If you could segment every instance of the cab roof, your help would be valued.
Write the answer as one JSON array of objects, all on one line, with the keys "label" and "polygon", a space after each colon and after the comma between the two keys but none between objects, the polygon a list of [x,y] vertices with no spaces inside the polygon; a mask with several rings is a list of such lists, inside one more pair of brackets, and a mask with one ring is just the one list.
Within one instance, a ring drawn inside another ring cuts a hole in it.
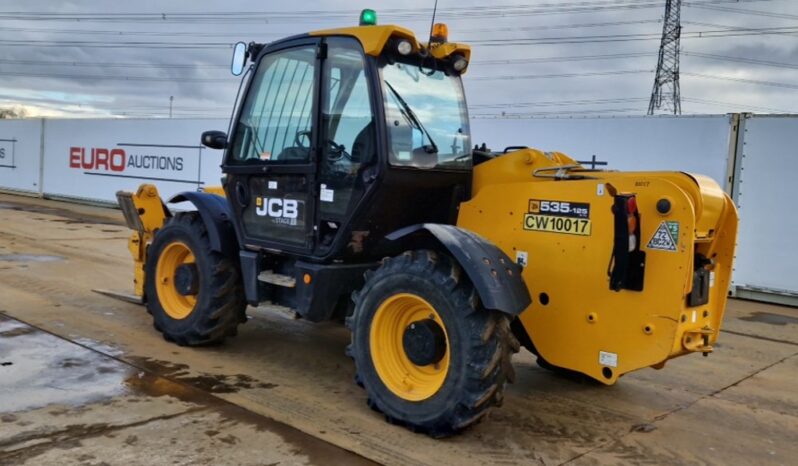
[{"label": "cab roof", "polygon": [[434,58],[443,59],[459,51],[466,59],[470,61],[470,45],[446,42],[429,44],[419,42],[411,30],[395,25],[368,25],[360,26],[328,29],[310,32],[309,36],[346,36],[353,37],[359,41],[367,55],[380,56],[387,44],[392,38],[409,40],[413,47],[413,52],[417,52],[423,47],[429,49]]}]

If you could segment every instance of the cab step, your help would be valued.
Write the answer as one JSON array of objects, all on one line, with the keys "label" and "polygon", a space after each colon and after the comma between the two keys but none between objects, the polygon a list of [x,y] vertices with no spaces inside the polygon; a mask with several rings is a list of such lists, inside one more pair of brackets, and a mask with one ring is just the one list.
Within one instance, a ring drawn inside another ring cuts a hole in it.
[{"label": "cab step", "polygon": [[279,274],[272,271],[262,271],[258,276],[258,280],[262,282],[272,284],[278,286],[290,288],[294,288],[296,285],[296,278],[288,275]]},{"label": "cab step", "polygon": [[299,314],[292,308],[273,303],[266,301],[268,302],[261,303],[256,309],[259,311],[278,316],[291,320],[296,320],[300,318]]}]

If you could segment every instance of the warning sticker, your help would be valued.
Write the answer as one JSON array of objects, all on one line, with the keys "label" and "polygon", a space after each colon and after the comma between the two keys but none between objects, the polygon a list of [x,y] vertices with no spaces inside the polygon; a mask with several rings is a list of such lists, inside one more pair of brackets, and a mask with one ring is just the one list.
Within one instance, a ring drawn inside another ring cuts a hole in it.
[{"label": "warning sticker", "polygon": [[677,249],[679,233],[679,223],[674,221],[663,221],[657,229],[647,245],[647,249],[652,249],[670,251],[676,251]]},{"label": "warning sticker", "polygon": [[601,350],[599,353],[599,364],[605,366],[613,367],[614,368],[618,366],[618,357],[617,353],[606,352]]}]

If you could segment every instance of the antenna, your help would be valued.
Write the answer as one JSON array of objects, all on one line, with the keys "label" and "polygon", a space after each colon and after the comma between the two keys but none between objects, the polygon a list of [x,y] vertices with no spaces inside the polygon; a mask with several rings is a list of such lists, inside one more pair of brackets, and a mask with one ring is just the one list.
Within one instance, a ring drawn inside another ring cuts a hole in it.
[{"label": "antenna", "polygon": [[647,115],[653,115],[656,109],[677,115],[681,114],[679,74],[680,35],[681,31],[680,12],[682,0],[667,0],[666,2],[661,43],[658,56],[658,63]]},{"label": "antenna", "polygon": [[434,26],[438,0],[435,0],[430,29],[429,38],[429,42],[427,43],[432,43],[433,30]]}]

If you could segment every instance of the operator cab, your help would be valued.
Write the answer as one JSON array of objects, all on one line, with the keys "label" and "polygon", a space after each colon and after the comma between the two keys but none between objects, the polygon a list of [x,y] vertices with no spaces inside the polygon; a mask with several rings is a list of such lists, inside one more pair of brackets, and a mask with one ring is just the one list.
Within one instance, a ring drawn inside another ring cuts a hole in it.
[{"label": "operator cab", "polygon": [[472,167],[468,115],[460,76],[466,69],[470,52],[467,46],[446,42],[445,29],[437,24],[431,44],[420,44],[409,30],[394,26],[377,26],[367,18],[365,10],[359,27],[328,30],[297,36],[264,45],[239,43],[234,50],[233,73],[242,73],[246,57],[251,60],[244,77],[245,90],[236,111],[229,136],[216,132],[202,136],[205,144],[227,147],[223,165],[225,191],[233,210],[239,242],[245,249],[287,253],[315,261],[349,260],[364,261],[378,259],[387,234],[403,227],[421,223],[455,224],[458,205],[469,197]]}]

